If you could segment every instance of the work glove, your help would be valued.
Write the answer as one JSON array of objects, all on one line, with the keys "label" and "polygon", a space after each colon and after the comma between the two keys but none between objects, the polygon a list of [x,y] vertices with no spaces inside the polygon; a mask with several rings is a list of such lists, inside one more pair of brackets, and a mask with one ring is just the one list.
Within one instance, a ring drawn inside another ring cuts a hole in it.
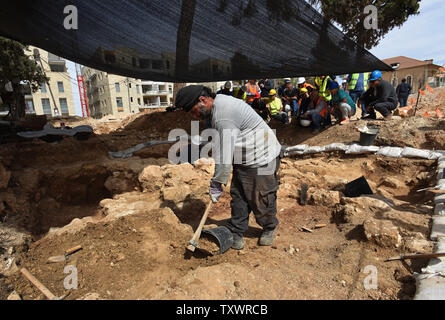
[{"label": "work glove", "polygon": [[213,203],[217,203],[223,192],[222,184],[218,182],[212,180],[210,183],[210,196]]}]

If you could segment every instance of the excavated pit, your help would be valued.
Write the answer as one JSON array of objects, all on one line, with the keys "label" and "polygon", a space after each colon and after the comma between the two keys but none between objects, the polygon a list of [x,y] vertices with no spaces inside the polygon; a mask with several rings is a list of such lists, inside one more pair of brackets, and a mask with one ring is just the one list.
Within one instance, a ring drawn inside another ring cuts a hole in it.
[{"label": "excavated pit", "polygon": [[[25,267],[58,296],[63,294],[64,265],[47,265],[46,259],[79,244],[85,249],[73,255],[68,264],[77,266],[80,277],[78,290],[71,293],[70,300],[94,296],[106,299],[411,299],[416,291],[413,275],[428,261],[383,263],[385,259],[402,253],[431,252],[433,243],[429,239],[433,194],[417,190],[435,185],[436,161],[386,158],[378,156],[348,156],[338,153],[283,159],[279,173],[278,212],[279,225],[278,236],[273,247],[258,247],[257,242],[261,232],[252,215],[245,237],[246,245],[242,252],[231,250],[222,255],[185,257],[185,248],[199,223],[208,201],[208,187],[214,168],[211,162],[202,159],[194,166],[187,164],[169,165],[167,158],[168,145],[142,150],[129,159],[111,160],[107,151],[119,151],[151,139],[165,139],[170,126],[189,127],[189,118],[161,113],[144,115],[117,128],[101,127],[102,133],[82,142],[69,138],[50,145],[39,141],[0,146],[2,156],[0,169],[1,251],[0,274],[6,275],[1,280],[0,300],[16,289],[26,299],[45,299],[42,295],[12,267],[5,271],[4,258],[14,258],[16,268]],[[297,135],[293,125],[277,130],[280,141],[293,146],[304,141],[309,145],[323,145],[341,141],[346,143],[358,140],[351,127],[337,126],[309,140],[310,131]],[[421,119],[419,126],[435,131],[418,131],[416,140],[401,136],[411,132],[403,129],[401,133],[384,128],[378,141],[393,145],[430,148],[431,144],[440,145],[441,124],[437,121]],[[230,195],[227,187],[224,195],[211,211],[206,228],[224,225],[230,217]],[[345,184],[364,175],[374,192],[373,196],[347,198],[342,195]],[[362,271],[369,265],[376,266],[379,272],[379,286],[377,290],[364,290],[363,282],[367,275]],[[299,192],[303,184],[308,184],[308,204],[300,205]],[[313,228],[316,224],[327,225],[310,233],[302,231],[302,227]],[[408,119],[404,125],[413,127],[413,122]],[[434,136],[436,140],[428,142]]]}]

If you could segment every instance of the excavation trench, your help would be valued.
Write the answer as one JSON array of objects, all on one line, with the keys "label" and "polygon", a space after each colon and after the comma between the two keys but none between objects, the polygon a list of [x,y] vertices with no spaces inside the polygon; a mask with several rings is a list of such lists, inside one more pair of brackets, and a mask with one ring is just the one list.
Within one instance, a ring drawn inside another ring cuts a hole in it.
[{"label": "excavation trench", "polygon": [[[200,219],[208,199],[208,184],[213,172],[213,163],[201,160],[194,167],[189,164],[169,166],[166,159],[136,158],[109,161],[104,163],[88,162],[72,165],[12,172],[9,191],[16,198],[14,202],[6,197],[4,202],[9,210],[5,224],[18,226],[32,234],[34,240],[27,251],[19,254],[19,265],[27,267],[60,296],[64,291],[60,281],[63,275],[63,265],[46,265],[46,259],[78,244],[85,248],[71,260],[80,271],[82,285],[71,298],[80,298],[89,293],[97,293],[102,298],[133,299],[137,298],[156,299],[221,299],[225,298],[244,299],[411,299],[415,292],[412,271],[418,271],[422,265],[410,265],[411,270],[398,263],[389,265],[382,262],[386,258],[405,251],[431,250],[432,245],[429,241],[432,195],[417,190],[434,185],[435,161],[387,158],[376,156],[360,157],[334,153],[327,155],[283,159],[279,173],[280,185],[278,200],[279,235],[273,248],[259,248],[256,242],[262,231],[251,216],[249,229],[245,236],[247,248],[241,253],[230,250],[222,256],[199,256],[185,259],[185,247]],[[224,225],[230,217],[230,196],[227,190],[218,204],[213,207],[206,228]],[[364,175],[374,192],[373,196],[350,199],[343,196],[345,184]],[[365,274],[360,271],[369,264],[376,265],[382,278],[382,287],[373,291],[365,291],[362,284]],[[29,299],[43,297],[16,273],[7,279],[9,284]],[[303,184],[308,184],[308,205],[301,206],[298,192]],[[302,226],[312,228],[316,224],[326,224],[325,228],[313,229],[313,233],[302,232]],[[401,237],[384,236],[385,227]],[[58,232],[45,236],[51,228],[59,228]],[[248,279],[241,275],[244,271],[249,274]],[[382,231],[380,236],[372,235]]]}]

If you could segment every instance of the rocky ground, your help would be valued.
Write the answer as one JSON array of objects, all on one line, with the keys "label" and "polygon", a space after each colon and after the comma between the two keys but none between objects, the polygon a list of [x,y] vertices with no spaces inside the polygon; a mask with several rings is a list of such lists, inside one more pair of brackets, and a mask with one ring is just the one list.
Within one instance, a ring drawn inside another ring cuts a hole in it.
[{"label": "rocky ground", "polygon": [[[65,266],[75,266],[78,271],[79,289],[72,290],[68,299],[411,299],[416,291],[413,274],[428,262],[383,262],[389,257],[408,252],[431,252],[433,244],[428,238],[433,210],[431,193],[415,191],[434,185],[435,161],[406,159],[393,159],[376,156],[349,156],[339,153],[283,159],[279,174],[280,184],[278,199],[279,236],[272,248],[257,247],[257,240],[262,231],[252,218],[246,238],[246,248],[240,252],[230,250],[223,255],[215,256],[199,251],[193,255],[188,254],[185,248],[198,224],[208,199],[208,185],[213,172],[213,162],[203,159],[196,164],[170,165],[167,159],[169,145],[139,151],[131,158],[123,160],[110,159],[107,151],[119,151],[146,141],[167,138],[171,129],[182,128],[190,133],[190,116],[182,112],[162,112],[156,111],[134,116],[123,120],[87,120],[96,132],[87,142],[69,138],[52,145],[39,140],[11,142],[0,146],[0,299],[5,299],[14,291],[26,299],[45,299],[17,270],[25,267],[58,296],[64,294]],[[376,145],[406,146],[445,150],[445,123],[439,119],[417,117],[376,123],[381,127]],[[272,122],[281,143],[289,145],[303,144],[324,145],[335,142],[347,143],[360,140],[355,127],[363,125],[362,121],[355,121],[346,126],[334,126],[316,136],[294,123],[286,127]],[[206,228],[223,225],[230,216],[230,196],[227,189],[220,202],[213,207]],[[344,184],[365,175],[374,192],[373,196],[350,198],[344,196]],[[62,264],[47,264],[47,259],[79,244],[84,248]],[[364,290],[369,265],[378,269],[378,289]],[[299,191],[304,183],[308,185],[308,204],[301,205]],[[303,231],[302,227],[312,228],[317,224],[327,225],[310,233]],[[75,120],[68,125],[85,124],[84,120]]]}]

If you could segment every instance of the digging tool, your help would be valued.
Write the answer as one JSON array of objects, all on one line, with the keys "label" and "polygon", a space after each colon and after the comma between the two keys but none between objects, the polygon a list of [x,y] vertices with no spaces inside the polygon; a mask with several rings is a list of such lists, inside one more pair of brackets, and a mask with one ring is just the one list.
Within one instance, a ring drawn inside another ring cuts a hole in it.
[{"label": "digging tool", "polygon": [[62,300],[67,297],[69,293],[64,295],[60,297],[58,297],[53,294],[37,279],[25,268],[22,268],[20,271],[33,285],[37,287],[37,289],[43,293],[48,299],[49,300],[57,301],[58,300]]},{"label": "digging tool", "polygon": [[212,201],[209,201],[206,210],[196,231],[193,237],[189,242],[189,246],[188,244],[187,249],[188,250],[191,252],[195,252],[195,251],[198,247],[198,241],[201,235],[202,229],[204,225],[211,210],[212,206]]},{"label": "digging tool", "polygon": [[429,192],[436,194],[445,194],[445,190],[429,190]]},{"label": "digging tool", "polygon": [[63,256],[54,256],[49,258],[47,262],[48,263],[58,263],[67,261],[69,258],[69,256],[83,249],[82,248],[79,244],[78,246],[72,248],[65,251]]},{"label": "digging tool", "polygon": [[429,259],[441,257],[445,257],[445,253],[434,253],[430,254],[420,254],[406,255],[402,255],[397,257],[393,257],[386,260],[384,261],[386,262],[402,260],[406,260],[423,259]]}]

